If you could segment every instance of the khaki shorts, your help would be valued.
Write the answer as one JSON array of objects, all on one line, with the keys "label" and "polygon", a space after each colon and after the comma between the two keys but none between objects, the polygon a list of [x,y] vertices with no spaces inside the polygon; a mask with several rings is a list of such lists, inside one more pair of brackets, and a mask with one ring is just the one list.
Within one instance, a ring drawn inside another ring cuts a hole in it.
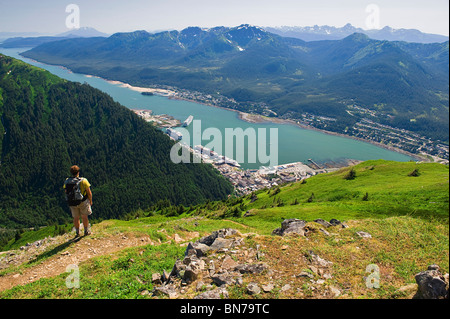
[{"label": "khaki shorts", "polygon": [[88,216],[92,214],[92,211],[91,206],[89,200],[86,200],[77,206],[70,206],[70,208],[72,215],[73,218],[79,218],[83,215]]}]

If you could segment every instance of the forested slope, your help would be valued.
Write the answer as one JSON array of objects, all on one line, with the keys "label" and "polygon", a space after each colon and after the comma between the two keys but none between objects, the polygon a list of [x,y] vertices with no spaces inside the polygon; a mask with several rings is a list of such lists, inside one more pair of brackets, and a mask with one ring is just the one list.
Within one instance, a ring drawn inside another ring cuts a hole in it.
[{"label": "forested slope", "polygon": [[232,186],[210,166],[193,164],[173,164],[170,159],[170,150],[173,144],[162,132],[154,128],[125,107],[113,101],[111,97],[89,86],[65,81],[45,71],[8,57],[0,55],[0,205],[0,227],[29,227],[67,220],[69,213],[63,198],[62,186],[71,165],[76,164],[82,168],[82,174],[91,182],[94,195],[94,218],[116,218],[140,208],[145,209],[161,200],[168,200],[174,205],[182,204],[187,205],[225,198],[232,190]]}]

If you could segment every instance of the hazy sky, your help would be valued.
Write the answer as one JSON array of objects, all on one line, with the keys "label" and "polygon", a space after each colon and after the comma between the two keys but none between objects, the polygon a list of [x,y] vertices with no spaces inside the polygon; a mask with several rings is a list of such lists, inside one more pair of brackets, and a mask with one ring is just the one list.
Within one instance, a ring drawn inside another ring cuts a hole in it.
[{"label": "hazy sky", "polygon": [[142,30],[153,31],[157,30],[180,29],[190,26],[212,27],[217,26],[235,26],[245,23],[261,26],[297,26],[330,25],[340,27],[348,23],[367,29],[372,28],[365,23],[370,15],[366,10],[368,4],[376,4],[379,9],[379,27],[388,25],[394,28],[418,29],[424,32],[449,35],[449,0],[316,0],[312,1],[294,0],[136,0],[0,0],[0,32],[27,32],[58,33],[67,31],[66,20],[70,13],[66,13],[66,7],[70,4],[76,4],[80,10],[80,27],[93,27],[103,32],[110,33],[125,31]]}]

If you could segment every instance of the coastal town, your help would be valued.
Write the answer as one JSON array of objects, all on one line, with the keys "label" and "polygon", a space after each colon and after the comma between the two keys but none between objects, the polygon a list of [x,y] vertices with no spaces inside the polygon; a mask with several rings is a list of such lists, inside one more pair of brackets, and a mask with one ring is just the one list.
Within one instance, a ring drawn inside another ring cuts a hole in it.
[{"label": "coastal town", "polygon": [[246,195],[261,189],[270,188],[293,182],[303,181],[313,176],[324,173],[332,172],[340,169],[340,168],[358,164],[361,161],[347,160],[340,163],[327,163],[320,165],[310,158],[307,164],[300,162],[286,164],[269,167],[262,166],[258,169],[242,169],[241,165],[236,161],[225,156],[218,154],[214,151],[200,145],[196,145],[194,149],[184,144],[182,146],[187,148],[193,155],[201,159],[202,162],[211,164],[226,178],[233,184],[237,195]]},{"label": "coastal town", "polygon": [[246,195],[261,189],[267,189],[289,183],[301,181],[305,180],[315,175],[334,171],[340,168],[330,168],[316,169],[301,162],[287,164],[271,167],[261,167],[260,169],[244,170],[228,164],[214,164],[218,171],[233,184],[238,195]]},{"label": "coastal town", "polygon": [[[242,169],[240,164],[235,160],[219,154],[214,151],[200,145],[193,146],[193,148],[185,144],[180,145],[185,148],[202,162],[213,165],[221,174],[231,182],[235,189],[237,195],[246,195],[261,189],[270,188],[292,182],[303,181],[314,175],[331,172],[339,169],[339,168],[357,164],[360,161],[349,160],[339,163],[326,163],[321,165],[310,159],[308,165],[301,162],[292,163],[270,167],[263,166],[258,169]],[[182,140],[182,135],[172,128],[182,126],[188,126],[193,119],[191,116],[183,123],[167,115],[153,115],[151,110],[133,110],[136,114],[159,128],[164,129],[167,135],[173,140],[177,142]]]}]

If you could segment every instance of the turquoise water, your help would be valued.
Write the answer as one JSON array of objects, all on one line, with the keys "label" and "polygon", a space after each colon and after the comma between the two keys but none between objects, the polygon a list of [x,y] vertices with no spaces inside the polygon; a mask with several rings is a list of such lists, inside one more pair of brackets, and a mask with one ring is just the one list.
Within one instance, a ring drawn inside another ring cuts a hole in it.
[{"label": "turquoise water", "polygon": [[[60,77],[75,82],[86,83],[110,95],[114,100],[131,109],[152,110],[154,114],[168,114],[183,122],[189,115],[193,115],[195,120],[201,120],[202,129],[211,128],[218,128],[225,138],[225,128],[240,128],[244,130],[251,128],[257,132],[259,128],[266,128],[267,134],[267,152],[269,152],[269,132],[270,128],[278,128],[278,164],[283,164],[295,162],[307,162],[309,158],[319,163],[333,161],[337,162],[346,159],[363,160],[381,159],[399,161],[410,161],[411,157],[367,143],[343,137],[331,135],[312,130],[303,129],[294,125],[285,124],[263,123],[254,124],[240,120],[236,112],[181,100],[174,100],[159,96],[146,96],[132,90],[96,77],[89,77],[85,75],[74,73],[62,67],[43,64],[23,57],[18,54],[25,49],[0,49],[0,53],[22,60],[30,64],[43,68]],[[245,162],[241,164],[243,168],[257,168],[268,163],[248,163],[248,159],[245,155]],[[245,149],[249,151],[257,151],[257,146],[246,142]],[[209,141],[202,141],[202,145],[206,145]],[[193,125],[188,128],[191,133]]]}]

